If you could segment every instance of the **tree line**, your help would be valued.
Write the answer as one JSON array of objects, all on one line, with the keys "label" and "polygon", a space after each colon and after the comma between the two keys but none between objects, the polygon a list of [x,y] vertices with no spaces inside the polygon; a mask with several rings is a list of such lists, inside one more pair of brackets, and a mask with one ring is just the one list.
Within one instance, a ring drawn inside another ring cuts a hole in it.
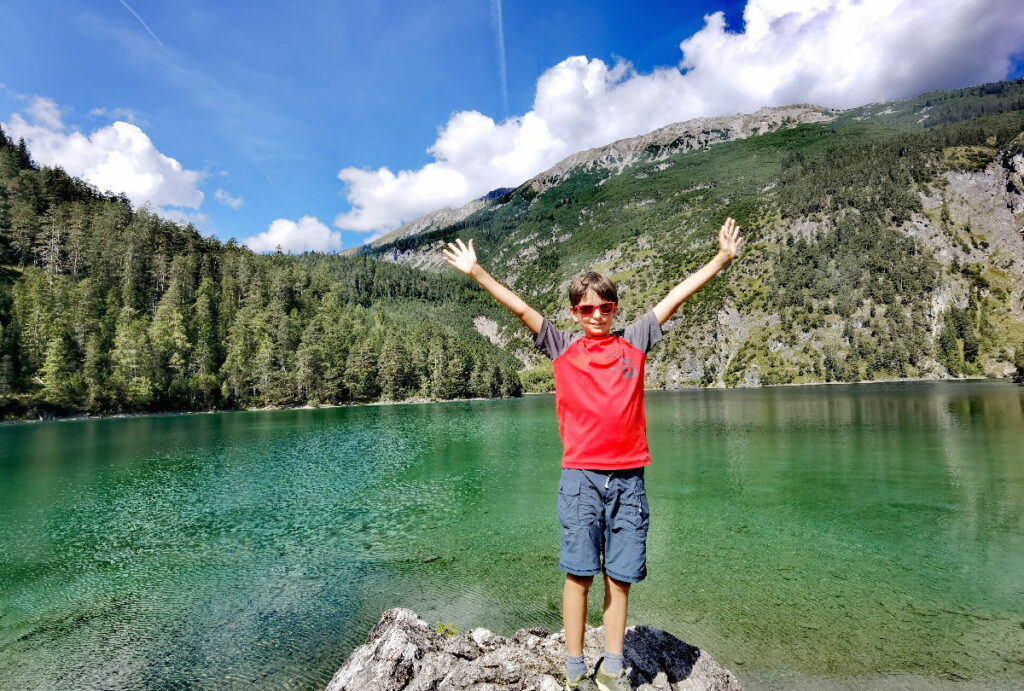
[{"label": "tree line", "polygon": [[124,196],[104,194],[57,168],[36,166],[24,141],[12,142],[0,128],[0,416],[18,417],[45,413],[159,411],[345,403],[416,398],[441,399],[522,395],[517,360],[476,333],[471,317],[482,314],[506,320],[477,287],[460,276],[442,276],[368,258],[331,255],[258,255],[232,241],[223,243],[143,209],[134,209]]}]

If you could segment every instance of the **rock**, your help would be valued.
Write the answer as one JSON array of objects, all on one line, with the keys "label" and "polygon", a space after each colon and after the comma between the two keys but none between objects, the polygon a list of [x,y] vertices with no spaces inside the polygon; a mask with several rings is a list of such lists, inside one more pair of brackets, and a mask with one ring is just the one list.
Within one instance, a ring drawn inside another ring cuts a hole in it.
[{"label": "rock", "polygon": [[[563,688],[565,647],[563,633],[549,634],[546,630],[534,628],[521,630],[508,639],[481,628],[447,639],[409,609],[393,609],[384,613],[369,635],[366,643],[356,649],[327,685],[327,691],[459,691],[465,689],[480,691],[559,691]],[[733,675],[704,652],[663,631],[647,626],[635,626],[626,630],[624,663],[630,670],[630,681],[636,691],[739,691],[741,686]],[[586,658],[592,665],[603,650],[603,634],[600,628],[587,627],[585,645]]]}]

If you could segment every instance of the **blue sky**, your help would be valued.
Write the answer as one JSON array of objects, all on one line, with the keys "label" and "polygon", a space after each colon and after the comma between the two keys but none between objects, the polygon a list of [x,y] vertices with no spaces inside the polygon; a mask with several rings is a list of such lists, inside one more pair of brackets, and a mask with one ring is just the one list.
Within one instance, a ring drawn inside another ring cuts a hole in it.
[{"label": "blue sky", "polygon": [[476,0],[437,2],[300,3],[10,0],[0,18],[0,119],[5,129],[26,136],[38,161],[63,166],[103,187],[123,187],[136,204],[148,202],[161,214],[194,222],[205,233],[246,240],[258,250],[273,242],[294,250],[350,247],[438,207],[459,204],[502,184],[517,184],[575,151],[690,117],[723,114],[800,101],[840,107],[1024,74],[1024,26],[1012,0],[858,3],[836,0],[721,2],[560,2]]}]

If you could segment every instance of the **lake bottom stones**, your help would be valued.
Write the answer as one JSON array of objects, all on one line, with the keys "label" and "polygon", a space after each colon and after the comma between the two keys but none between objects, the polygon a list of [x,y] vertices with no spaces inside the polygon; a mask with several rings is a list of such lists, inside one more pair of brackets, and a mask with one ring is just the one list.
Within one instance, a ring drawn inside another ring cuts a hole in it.
[{"label": "lake bottom stones", "polygon": [[[453,691],[467,689],[482,691],[559,691],[564,688],[565,645],[563,633],[550,634],[541,628],[523,629],[506,638],[481,627],[450,638],[436,631],[412,610],[397,608],[386,611],[371,631],[365,643],[356,649],[328,684],[327,691]],[[633,688],[639,691],[740,691],[741,687],[735,676],[705,652],[663,631],[647,626],[634,626],[626,631],[624,658]],[[586,658],[592,666],[603,651],[602,629],[587,626],[585,640]]]}]

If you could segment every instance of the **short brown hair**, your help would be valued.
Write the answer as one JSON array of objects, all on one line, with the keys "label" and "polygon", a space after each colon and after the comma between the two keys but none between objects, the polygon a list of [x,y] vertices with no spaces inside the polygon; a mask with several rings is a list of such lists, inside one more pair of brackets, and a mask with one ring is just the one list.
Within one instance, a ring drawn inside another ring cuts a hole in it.
[{"label": "short brown hair", "polygon": [[588,271],[581,274],[574,279],[569,288],[569,298],[572,306],[578,305],[588,290],[592,290],[602,299],[618,303],[617,287],[611,280],[599,273],[592,271]]}]

